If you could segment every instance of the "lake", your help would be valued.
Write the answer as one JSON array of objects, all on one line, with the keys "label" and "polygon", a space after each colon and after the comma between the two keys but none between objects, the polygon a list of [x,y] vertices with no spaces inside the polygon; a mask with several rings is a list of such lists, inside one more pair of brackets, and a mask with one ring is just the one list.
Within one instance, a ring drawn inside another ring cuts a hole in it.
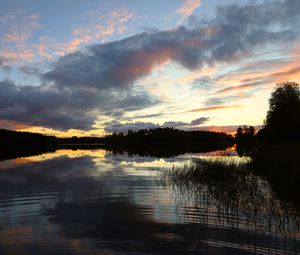
[{"label": "lake", "polygon": [[248,156],[239,157],[234,147],[225,150],[197,153],[189,153],[167,158],[148,157],[125,153],[112,153],[103,149],[85,150],[60,150],[35,156],[0,161],[0,254],[135,254],[300,254],[300,215],[296,205],[286,201],[273,191],[267,180],[249,171],[243,171],[227,176],[203,176],[195,182],[177,182],[162,173],[177,170],[203,160],[225,160],[234,164],[242,164],[251,160]]}]

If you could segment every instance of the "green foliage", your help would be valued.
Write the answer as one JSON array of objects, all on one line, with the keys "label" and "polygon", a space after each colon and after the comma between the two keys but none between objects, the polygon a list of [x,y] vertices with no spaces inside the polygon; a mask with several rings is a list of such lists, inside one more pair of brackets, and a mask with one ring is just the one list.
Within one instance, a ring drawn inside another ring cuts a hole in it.
[{"label": "green foliage", "polygon": [[265,127],[267,128],[269,136],[272,139],[286,140],[287,139],[299,139],[300,119],[300,95],[299,84],[292,82],[286,81],[288,82],[279,83],[276,88],[273,92],[269,101],[269,108],[265,122]]}]

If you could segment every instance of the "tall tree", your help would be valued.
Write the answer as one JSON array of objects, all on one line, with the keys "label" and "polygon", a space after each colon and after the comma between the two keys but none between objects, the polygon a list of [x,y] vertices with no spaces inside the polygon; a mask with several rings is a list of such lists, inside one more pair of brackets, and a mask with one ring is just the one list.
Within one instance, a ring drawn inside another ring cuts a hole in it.
[{"label": "tall tree", "polygon": [[269,100],[269,108],[265,122],[265,126],[271,139],[278,139],[282,140],[289,139],[300,139],[299,131],[300,133],[300,95],[299,84],[292,82],[286,81],[288,82],[279,83],[274,91],[273,91]]}]

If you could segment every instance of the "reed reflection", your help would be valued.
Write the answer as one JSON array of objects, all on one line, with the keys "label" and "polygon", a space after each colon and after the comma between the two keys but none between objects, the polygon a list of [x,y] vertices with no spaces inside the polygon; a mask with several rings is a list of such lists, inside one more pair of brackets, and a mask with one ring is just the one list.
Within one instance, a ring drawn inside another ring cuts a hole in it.
[{"label": "reed reflection", "polygon": [[300,233],[299,221],[300,223],[299,212],[296,206],[279,199],[267,180],[253,173],[252,168],[252,161],[248,158],[242,158],[238,160],[234,158],[225,157],[216,159],[199,159],[189,164],[179,167],[169,168],[163,171],[159,178],[167,184],[171,185],[173,193],[175,197],[177,212],[181,222],[186,222],[199,225],[199,235],[200,239],[193,241],[198,241],[201,248],[204,244],[214,247],[223,246],[238,249],[257,254],[297,254],[300,250],[299,231]]}]

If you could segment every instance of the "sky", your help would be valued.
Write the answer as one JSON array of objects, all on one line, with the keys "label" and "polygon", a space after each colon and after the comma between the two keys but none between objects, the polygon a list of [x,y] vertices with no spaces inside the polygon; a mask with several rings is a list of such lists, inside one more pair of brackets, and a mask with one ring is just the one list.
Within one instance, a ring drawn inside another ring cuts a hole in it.
[{"label": "sky", "polygon": [[262,125],[268,109],[268,100],[277,83],[285,81],[300,82],[300,0],[171,0],[167,1],[111,0],[1,0],[0,5],[0,128],[38,132],[63,136],[103,135],[107,133],[161,127],[172,127],[187,130],[208,130],[232,132],[240,125]]}]

